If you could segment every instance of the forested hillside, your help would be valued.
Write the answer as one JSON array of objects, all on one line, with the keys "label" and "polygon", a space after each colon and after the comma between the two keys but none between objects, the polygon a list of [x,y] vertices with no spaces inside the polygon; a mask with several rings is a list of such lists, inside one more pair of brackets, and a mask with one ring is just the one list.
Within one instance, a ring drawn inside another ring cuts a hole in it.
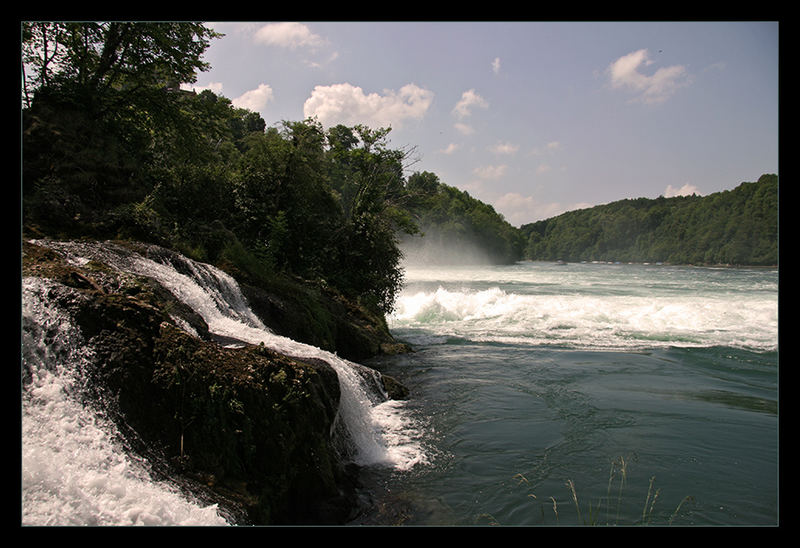
[{"label": "forested hillside", "polygon": [[408,200],[405,207],[419,227],[420,233],[402,238],[402,247],[409,261],[444,264],[475,263],[506,264],[521,260],[525,243],[518,229],[509,224],[493,207],[472,197],[466,192],[440,182],[435,174],[428,172],[412,174],[407,181]]},{"label": "forested hillside", "polygon": [[522,226],[520,230],[527,243],[525,250],[526,258],[536,260],[649,262],[663,262],[688,264],[776,265],[778,261],[778,175],[764,174],[755,182],[744,182],[734,189],[701,197],[697,195],[654,199],[628,199],[586,209],[569,212],[553,218]]}]

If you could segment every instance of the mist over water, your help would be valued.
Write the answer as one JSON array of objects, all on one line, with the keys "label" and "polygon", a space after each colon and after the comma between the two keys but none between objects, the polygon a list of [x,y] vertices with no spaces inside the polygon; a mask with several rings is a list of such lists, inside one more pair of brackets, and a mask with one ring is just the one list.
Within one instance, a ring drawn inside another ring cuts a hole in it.
[{"label": "mist over water", "polygon": [[440,265],[444,267],[456,265],[474,266],[479,265],[489,265],[493,263],[488,253],[480,246],[465,239],[448,238],[440,233],[434,228],[423,228],[424,236],[408,236],[400,244],[400,249],[403,255],[403,260],[405,267]]}]

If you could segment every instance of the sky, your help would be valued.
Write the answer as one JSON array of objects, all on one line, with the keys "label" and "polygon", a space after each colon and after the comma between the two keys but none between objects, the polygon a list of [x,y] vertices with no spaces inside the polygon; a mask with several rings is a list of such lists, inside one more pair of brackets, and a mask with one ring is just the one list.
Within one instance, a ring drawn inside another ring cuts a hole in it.
[{"label": "sky", "polygon": [[225,37],[213,40],[203,59],[212,66],[189,87],[211,90],[261,115],[269,126],[315,117],[326,129],[336,124],[390,127],[389,148],[411,151],[408,172],[427,171],[437,174],[439,180],[491,205],[516,227],[565,212],[628,198],[710,193],[732,189],[765,173],[778,173],[779,77],[778,22],[287,22],[208,22]]}]

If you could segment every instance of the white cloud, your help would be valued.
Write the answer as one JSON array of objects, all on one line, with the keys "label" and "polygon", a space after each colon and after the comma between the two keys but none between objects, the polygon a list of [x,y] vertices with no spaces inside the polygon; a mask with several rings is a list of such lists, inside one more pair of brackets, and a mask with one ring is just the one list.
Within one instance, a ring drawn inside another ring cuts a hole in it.
[{"label": "white cloud", "polygon": [[476,107],[481,108],[488,108],[488,102],[482,97],[476,93],[474,89],[470,89],[470,90],[463,92],[461,98],[454,108],[452,113],[460,119],[462,119],[470,115],[471,115],[471,109]]},{"label": "white cloud", "polygon": [[491,151],[496,154],[509,155],[513,154],[517,152],[520,146],[509,143],[498,143],[492,147],[491,146]]},{"label": "white cloud", "polygon": [[460,145],[454,143],[450,143],[446,148],[440,150],[441,153],[448,155],[452,154],[461,147],[460,146]]},{"label": "white cloud", "polygon": [[552,154],[556,152],[561,149],[561,144],[557,141],[552,141],[541,147],[536,147],[530,151],[533,156],[538,156],[546,154]]},{"label": "white cloud", "polygon": [[577,203],[570,205],[565,205],[557,202],[549,203],[537,201],[533,196],[526,196],[519,193],[507,193],[496,199],[493,203],[494,208],[503,215],[510,224],[517,226],[541,220],[551,218],[567,211],[591,207],[589,203]]},{"label": "white cloud", "polygon": [[561,145],[558,141],[552,141],[547,144],[545,148],[548,152],[552,152],[560,149]]},{"label": "white cloud", "polygon": [[414,84],[407,84],[398,91],[385,90],[383,95],[376,93],[365,94],[362,88],[346,83],[323,86],[316,86],[304,104],[304,117],[316,117],[325,127],[340,123],[346,125],[364,124],[371,127],[399,127],[408,119],[422,119],[432,102],[434,93]]},{"label": "white cloud", "polygon": [[688,84],[690,79],[684,67],[680,65],[660,68],[651,75],[644,74],[640,69],[653,64],[646,49],[641,49],[618,58],[607,69],[611,86],[616,89],[624,89],[634,92],[637,100],[647,103],[659,103],[664,101],[674,94],[679,88]]},{"label": "white cloud", "polygon": [[212,82],[205,86],[197,86],[193,84],[182,84],[181,89],[189,90],[189,91],[193,90],[197,93],[200,93],[205,90],[209,90],[213,92],[218,95],[222,95],[223,85],[221,82]]},{"label": "white cloud", "polygon": [[493,60],[492,65],[492,70],[494,74],[499,74],[501,66],[500,58],[498,57]]},{"label": "white cloud", "polygon": [[258,43],[264,44],[270,46],[275,46],[293,49],[304,48],[310,48],[312,49],[326,45],[327,41],[319,35],[315,34],[305,25],[295,22],[282,22],[268,24],[257,30],[254,35],[254,40]]},{"label": "white cloud", "polygon": [[453,125],[461,134],[466,135],[470,135],[475,133],[475,129],[470,126],[466,124],[461,123],[457,123]]},{"label": "white cloud", "polygon": [[475,175],[482,179],[497,179],[502,177],[506,173],[507,167],[506,165],[498,165],[496,166],[482,166],[474,169],[473,172]]},{"label": "white cloud", "polygon": [[336,60],[339,56],[338,52],[331,52],[329,56],[321,62],[309,60],[304,61],[306,65],[315,68],[319,68],[323,67],[326,63],[330,63]]},{"label": "white cloud", "polygon": [[256,89],[246,92],[237,98],[232,100],[232,104],[238,108],[245,108],[255,112],[260,112],[273,98],[273,90],[269,85],[261,83]]},{"label": "white cloud", "polygon": [[676,189],[672,185],[668,185],[664,192],[664,197],[689,196],[693,194],[701,194],[696,186],[686,183],[681,187]]},{"label": "white cloud", "polygon": [[312,32],[308,26],[295,22],[269,23],[261,26],[250,23],[233,27],[235,32],[249,34],[254,43],[268,46],[300,51],[302,56],[315,55],[325,56],[321,59],[312,59],[306,58],[299,60],[305,65],[314,68],[318,68],[337,59],[339,54],[335,51],[328,51],[329,41],[325,38]]}]

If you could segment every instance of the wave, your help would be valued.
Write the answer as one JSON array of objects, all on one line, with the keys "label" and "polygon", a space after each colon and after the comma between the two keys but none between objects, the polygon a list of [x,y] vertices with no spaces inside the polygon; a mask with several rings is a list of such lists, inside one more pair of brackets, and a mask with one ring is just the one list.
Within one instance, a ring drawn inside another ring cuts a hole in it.
[{"label": "wave", "polygon": [[505,291],[499,287],[484,289],[448,289],[441,286],[434,290],[424,291],[408,290],[401,295],[389,320],[391,328],[409,337],[432,342],[432,338],[462,337],[478,342],[500,342],[513,344],[556,345],[585,348],[633,348],[675,346],[729,346],[761,351],[777,350],[777,304],[774,299],[740,296],[734,299],[724,295],[686,293],[683,297],[633,294],[568,294],[564,293],[528,294]]}]

